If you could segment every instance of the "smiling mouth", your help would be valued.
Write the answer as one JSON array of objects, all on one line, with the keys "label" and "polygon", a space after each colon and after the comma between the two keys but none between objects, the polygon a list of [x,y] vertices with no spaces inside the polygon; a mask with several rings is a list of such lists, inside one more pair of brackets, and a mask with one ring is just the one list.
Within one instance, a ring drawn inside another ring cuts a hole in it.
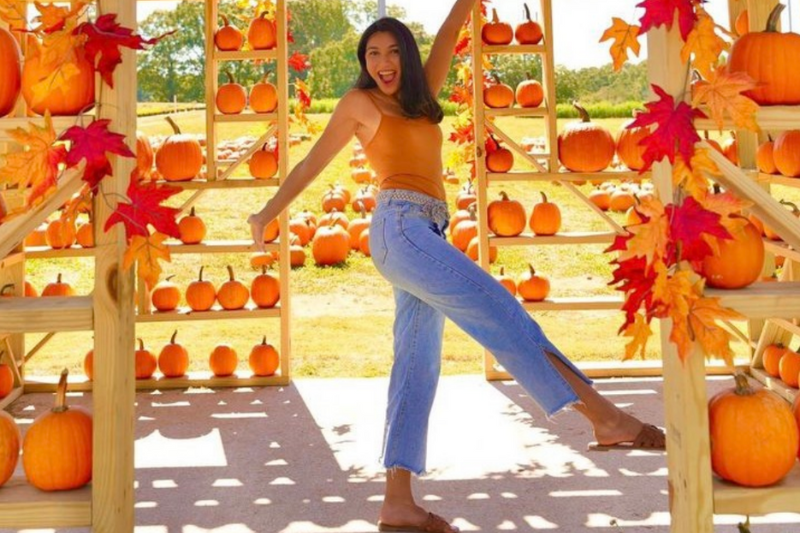
[{"label": "smiling mouth", "polygon": [[385,84],[391,84],[396,78],[398,74],[394,71],[383,71],[377,73],[381,81]]}]

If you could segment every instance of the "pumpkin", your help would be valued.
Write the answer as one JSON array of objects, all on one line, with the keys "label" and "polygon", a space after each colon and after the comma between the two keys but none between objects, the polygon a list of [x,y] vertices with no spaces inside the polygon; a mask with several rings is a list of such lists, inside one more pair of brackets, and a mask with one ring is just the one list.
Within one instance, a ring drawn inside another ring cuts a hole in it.
[{"label": "pumpkin", "polygon": [[89,221],[81,224],[77,227],[77,231],[75,233],[75,239],[78,245],[84,248],[92,248],[95,246],[93,230],[93,224],[90,218]]},{"label": "pumpkin", "polygon": [[83,46],[75,49],[75,61],[65,63],[57,68],[74,67],[74,74],[70,78],[68,83],[53,87],[41,98],[37,99],[34,95],[34,87],[51,76],[58,63],[52,63],[43,59],[43,52],[39,40],[29,35],[24,66],[22,70],[21,89],[22,95],[31,111],[42,116],[48,110],[52,116],[73,116],[87,111],[93,107],[95,102],[95,71],[93,65],[87,58]]},{"label": "pumpkin", "polygon": [[543,301],[549,295],[550,289],[550,283],[548,279],[537,275],[533,265],[529,263],[529,272],[524,273],[517,286],[517,292],[524,301]]},{"label": "pumpkin", "polygon": [[249,99],[249,107],[256,113],[271,113],[277,108],[278,100],[277,89],[275,85],[265,79],[260,82],[255,84],[250,90]]},{"label": "pumpkin", "polygon": [[93,349],[90,349],[86,354],[83,361],[83,366],[84,372],[88,380],[91,381],[93,380]]},{"label": "pumpkin", "polygon": [[47,244],[46,236],[47,224],[42,222],[36,229],[34,229],[31,233],[27,235],[24,241],[25,246],[28,247],[46,246]]},{"label": "pumpkin", "polygon": [[354,211],[360,211],[363,209],[370,213],[377,207],[377,201],[375,196],[369,188],[362,188],[357,194],[352,203],[352,207]]},{"label": "pumpkin", "polygon": [[358,155],[354,155],[349,161],[349,167],[354,168],[364,167],[368,166],[368,161],[365,154],[359,153]]},{"label": "pumpkin", "polygon": [[490,172],[505,173],[512,169],[514,160],[512,152],[506,148],[500,146],[498,142],[491,136],[487,141],[487,147],[485,159],[485,163],[487,168]]},{"label": "pumpkin", "polygon": [[267,18],[267,12],[265,11],[258,17],[251,21],[248,30],[247,39],[250,45],[253,50],[266,50],[275,48],[277,41],[277,31],[274,22]]},{"label": "pumpkin", "polygon": [[191,282],[187,287],[185,296],[187,304],[193,311],[208,311],[214,304],[216,300],[216,289],[210,281],[204,281],[203,276],[204,266],[201,266],[198,276],[198,280]]},{"label": "pumpkin", "polygon": [[341,189],[337,189],[334,185],[330,185],[330,189],[323,195],[321,202],[322,209],[325,213],[329,213],[335,209],[340,212],[344,212],[347,204],[344,194]]},{"label": "pumpkin", "polygon": [[0,111],[0,117],[4,117],[14,110],[21,88],[21,54],[19,46],[16,40],[10,32],[4,28],[0,28],[0,68]]},{"label": "pumpkin", "polygon": [[517,43],[524,45],[533,45],[537,44],[542,40],[543,36],[542,28],[537,22],[532,20],[531,17],[530,11],[526,3],[523,3],[525,15],[525,21],[517,25],[514,33]]},{"label": "pumpkin", "polygon": [[628,190],[621,188],[617,188],[610,194],[609,205],[609,210],[616,212],[625,212],[629,209],[634,206],[636,201],[634,195]]},{"label": "pumpkin", "polygon": [[731,136],[723,142],[721,146],[723,154],[732,164],[739,166],[738,143],[734,132],[731,132]]},{"label": "pumpkin", "polygon": [[588,197],[589,200],[600,209],[603,211],[607,211],[610,207],[611,198],[611,194],[605,189],[597,187],[591,191]]},{"label": "pumpkin", "polygon": [[371,253],[369,243],[369,228],[368,228],[362,232],[359,238],[359,249],[366,257],[370,257]]},{"label": "pumpkin", "polygon": [[798,430],[797,423],[788,404],[774,393],[766,389],[752,390],[744,373],[736,373],[736,386],[716,394],[709,402],[709,421],[712,470],[723,479],[748,487],[759,487],[771,485],[782,479],[793,467],[796,459],[798,442]]},{"label": "pumpkin", "polygon": [[743,9],[738,15],[735,20],[734,27],[736,34],[740,37],[748,33],[749,33],[749,15],[747,9]]},{"label": "pumpkin", "polygon": [[265,377],[274,375],[279,367],[279,357],[278,353],[274,347],[266,342],[266,336],[264,336],[261,343],[254,346],[249,355],[249,365],[254,375],[260,377]]},{"label": "pumpkin", "polygon": [[181,295],[178,286],[170,280],[175,276],[171,275],[156,285],[153,290],[151,296],[152,305],[159,311],[173,311],[178,307]]},{"label": "pumpkin", "polygon": [[136,153],[137,161],[136,168],[140,179],[144,179],[149,178],[154,162],[154,152],[149,139],[144,133],[137,131],[136,134]]},{"label": "pumpkin", "polygon": [[779,173],[785,176],[792,177],[800,177],[800,130],[788,130],[780,133],[774,142],[773,152],[774,164]]},{"label": "pumpkin", "polygon": [[540,192],[542,200],[533,207],[529,223],[530,228],[535,235],[545,236],[554,235],[560,230],[561,224],[561,214],[558,205],[548,201],[546,194],[544,192]]},{"label": "pumpkin", "polygon": [[304,218],[296,217],[289,220],[289,228],[290,232],[298,237],[300,246],[305,246],[312,239],[312,227],[309,221]]},{"label": "pumpkin", "polygon": [[[768,225],[764,224],[763,227],[763,234],[769,239],[775,241],[783,241],[782,237],[777,233]],[[781,199],[779,203],[783,205],[787,206],[792,210],[792,214],[796,216],[800,216],[800,210],[794,203],[786,201],[785,199]]]},{"label": "pumpkin", "polygon": [[263,236],[263,243],[269,243],[275,241],[280,234],[280,225],[278,219],[274,219],[265,226]]},{"label": "pumpkin", "polygon": [[469,179],[456,196],[456,208],[459,210],[465,210],[470,205],[477,202],[477,197],[473,185],[473,180]]},{"label": "pumpkin", "polygon": [[759,145],[756,154],[756,164],[759,171],[763,173],[772,174],[777,174],[777,169],[774,158],[774,141],[770,138]]},{"label": "pumpkin", "polygon": [[613,159],[616,147],[614,140],[608,130],[602,126],[592,122],[587,111],[577,103],[572,103],[581,116],[580,121],[569,123],[558,136],[558,151],[559,159],[564,167],[571,171],[578,172],[598,172],[607,168]]},{"label": "pumpkin", "polygon": [[238,363],[238,359],[237,352],[230,345],[222,344],[215,347],[210,356],[209,361],[210,368],[214,376],[221,377],[231,376],[236,370]]},{"label": "pumpkin", "polygon": [[778,33],[777,28],[784,5],[778,3],[769,16],[765,31],[761,32],[750,31],[735,41],[731,48],[728,60],[728,69],[730,73],[745,72],[759,84],[757,88],[741,93],[761,105],[793,105],[800,104],[800,72],[788,58],[800,57],[800,35],[793,33]]},{"label": "pumpkin", "polygon": [[186,181],[195,178],[202,168],[203,160],[203,154],[200,144],[194,136],[182,134],[178,126],[170,117],[165,117],[173,129],[174,133],[166,138],[156,153],[156,168],[165,181]]},{"label": "pumpkin", "polygon": [[527,79],[520,82],[517,86],[515,92],[515,98],[518,104],[523,108],[535,108],[540,106],[544,99],[544,91],[540,82],[532,78],[528,72]]},{"label": "pumpkin", "polygon": [[83,407],[69,407],[66,402],[67,380],[68,372],[65,368],[62,372],[57,388],[54,408],[36,418],[26,433],[23,442],[23,468],[28,481],[33,486],[44,491],[56,491],[77,489],[87,484],[92,479],[92,416]]},{"label": "pumpkin", "polygon": [[61,296],[74,296],[74,290],[68,282],[62,282],[62,274],[59,273],[55,282],[48,283],[42,291],[42,297]]},{"label": "pumpkin", "polygon": [[776,378],[780,376],[779,370],[779,366],[781,358],[789,349],[779,342],[778,344],[771,344],[765,348],[762,354],[762,361],[765,372],[771,376]]},{"label": "pumpkin", "polygon": [[512,42],[514,35],[514,31],[510,24],[500,21],[497,14],[497,10],[493,8],[492,12],[493,16],[492,20],[485,23],[482,28],[481,34],[483,42],[489,45],[505,45]]},{"label": "pumpkin", "polygon": [[627,210],[625,215],[626,219],[625,226],[632,226],[642,224],[644,220],[637,209],[637,207],[639,204],[639,200],[635,195],[634,197],[635,201],[634,205]]},{"label": "pumpkin", "polygon": [[241,50],[244,43],[244,37],[241,31],[235,26],[230,24],[229,20],[226,16],[221,14],[220,16],[223,21],[223,26],[217,29],[214,35],[214,42],[218,50],[223,51],[236,51]]},{"label": "pumpkin", "polygon": [[280,284],[278,278],[267,273],[266,266],[263,266],[260,274],[253,279],[250,292],[252,298],[255,304],[260,308],[272,308],[277,304],[280,298]]},{"label": "pumpkin", "polygon": [[496,235],[502,237],[511,237],[519,235],[524,231],[527,221],[527,215],[524,208],[520,202],[516,200],[511,200],[505,192],[501,190],[500,198],[489,203],[487,210],[487,221],[489,229]]},{"label": "pumpkin", "polygon": [[635,118],[623,124],[617,136],[615,150],[620,161],[624,164],[631,170],[641,170],[645,165],[643,155],[646,149],[640,142],[650,134],[648,127],[632,127]]},{"label": "pumpkin", "polygon": [[361,233],[367,230],[371,222],[371,218],[367,214],[366,210],[362,208],[360,217],[354,219],[348,223],[347,230],[350,237],[350,245],[352,250],[360,250],[360,241]]},{"label": "pumpkin", "polygon": [[787,385],[794,388],[798,388],[800,377],[800,354],[794,351],[787,349],[780,358],[779,365],[779,378]]},{"label": "pumpkin", "polygon": [[444,171],[442,177],[444,182],[449,184],[453,184],[457,185],[460,181],[456,173],[448,166]]},{"label": "pumpkin", "polygon": [[217,108],[221,113],[229,115],[242,113],[247,103],[247,95],[243,86],[237,83],[232,73],[227,69],[225,73],[228,79],[228,83],[222,84],[218,89],[215,100]]},{"label": "pumpkin", "polygon": [[195,206],[191,207],[189,215],[182,217],[178,223],[180,239],[183,244],[199,244],[204,238],[207,231],[206,226],[202,219],[196,215],[196,211]]},{"label": "pumpkin", "polygon": [[[14,387],[14,376],[11,367],[7,364],[0,364],[0,399],[7,397],[12,391]],[[5,352],[0,350],[0,360]]]},{"label": "pumpkin", "polygon": [[227,268],[229,275],[229,280],[223,283],[217,291],[217,298],[223,309],[230,310],[236,310],[244,308],[248,301],[250,296],[248,288],[242,283],[235,279],[234,272],[232,266],[228,265]]},{"label": "pumpkin", "polygon": [[12,477],[18,462],[20,453],[21,433],[13,417],[5,411],[0,410],[0,488]]},{"label": "pumpkin", "polygon": [[516,296],[517,293],[516,284],[513,279],[509,276],[505,274],[505,270],[502,265],[500,268],[499,274],[493,276],[498,282],[510,292],[512,296]]},{"label": "pumpkin", "polygon": [[[793,407],[794,415],[797,423],[800,428],[800,395],[796,395]],[[798,459],[800,459],[800,441],[798,444]]]},{"label": "pumpkin", "polygon": [[346,214],[340,212],[335,208],[328,213],[320,218],[320,226],[334,224],[341,226],[341,228],[347,230],[349,224],[349,220]]},{"label": "pumpkin", "polygon": [[158,357],[157,363],[160,371],[166,378],[175,378],[184,376],[189,368],[189,360],[188,351],[181,345],[176,342],[177,330],[175,330],[171,337],[169,344],[165,345],[162,349]]},{"label": "pumpkin", "polygon": [[351,170],[351,177],[355,183],[359,184],[363,184],[370,183],[372,179],[372,172],[368,169],[363,167],[359,167]]},{"label": "pumpkin", "polygon": [[300,267],[304,266],[306,258],[306,253],[302,246],[298,245],[290,245],[290,265],[293,267]]},{"label": "pumpkin", "polygon": [[495,76],[495,84],[491,85],[485,89],[483,96],[484,103],[491,108],[508,108],[512,106],[514,102],[514,92],[512,88],[506,84],[501,82],[499,77]]},{"label": "pumpkin", "polygon": [[157,358],[153,353],[145,348],[142,338],[138,338],[139,348],[135,352],[135,375],[136,379],[151,379],[158,366]]},{"label": "pumpkin", "polygon": [[[465,253],[471,260],[475,261],[479,261],[479,237],[475,235],[470,241],[467,246]],[[497,260],[498,252],[498,247],[489,245],[489,263],[492,264]]]},{"label": "pumpkin", "polygon": [[59,249],[70,248],[75,242],[75,228],[73,224],[61,218],[57,218],[48,223],[45,235],[46,242],[52,249]]},{"label": "pumpkin", "polygon": [[33,285],[33,284],[26,280],[24,283],[24,296],[27,297],[38,297],[39,295],[38,291],[37,290]]},{"label": "pumpkin", "polygon": [[452,242],[454,246],[463,252],[466,252],[470,241],[478,235],[478,223],[476,213],[476,203],[468,207],[468,218],[464,220],[460,220],[451,230]]},{"label": "pumpkin", "polygon": [[708,286],[724,289],[737,289],[747,286],[760,278],[763,267],[765,251],[761,236],[757,228],[743,217],[744,225],[731,233],[732,239],[715,239],[719,248],[719,253],[707,255],[703,260],[699,273],[706,277]]},{"label": "pumpkin", "polygon": [[321,225],[317,231],[312,242],[312,255],[317,265],[321,266],[332,265],[344,262],[346,260],[350,250],[350,237],[347,231],[339,224],[331,223],[327,225]]}]

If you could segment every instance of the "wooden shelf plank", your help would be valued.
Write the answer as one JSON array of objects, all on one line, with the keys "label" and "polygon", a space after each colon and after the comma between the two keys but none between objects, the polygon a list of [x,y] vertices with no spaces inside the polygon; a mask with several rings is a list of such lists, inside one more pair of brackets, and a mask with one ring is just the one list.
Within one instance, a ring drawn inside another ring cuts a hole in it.
[{"label": "wooden shelf plank", "polygon": [[239,188],[251,188],[276,187],[280,185],[280,181],[277,177],[270,179],[236,179],[214,180],[193,180],[177,182],[158,181],[157,184],[178,187],[187,190],[222,189]]},{"label": "wooden shelf plank", "polygon": [[[800,129],[800,106],[760,106],[756,115],[756,120],[760,128],[765,131],[776,130],[783,130]],[[718,130],[717,124],[710,119],[696,119],[694,122],[696,128],[703,130]],[[730,119],[726,117],[723,129],[737,129]],[[707,110],[704,110],[708,116]]]},{"label": "wooden shelf plank", "polygon": [[[519,172],[497,173],[487,173],[487,177],[490,182],[515,181],[564,181],[573,182],[577,181],[600,180],[608,181],[613,180],[640,180],[644,178],[649,178],[649,173],[641,174],[635,171],[610,171],[591,173],[565,172],[552,172],[548,173],[532,172]],[[530,154],[534,157],[542,157],[547,154]]]},{"label": "wooden shelf plank", "polygon": [[771,376],[762,368],[750,368],[750,372],[752,377],[769,389],[775,392],[790,403],[793,403],[798,394],[798,389],[789,386],[779,379]]},{"label": "wooden shelf plank", "polygon": [[92,522],[91,507],[91,487],[87,486],[80,489],[68,491],[48,492],[41,491],[28,484],[25,480],[19,477],[15,477],[8,481],[2,488],[2,498],[0,498],[0,528],[20,529],[25,528],[53,528],[86,527],[91,526]]},{"label": "wooden shelf plank", "polygon": [[[168,241],[166,244],[172,254],[183,254],[194,253],[198,254],[215,253],[248,253],[256,251],[254,244],[251,240],[242,240],[240,241],[211,241],[203,243],[188,245],[183,244],[173,241]],[[279,242],[276,241],[265,245],[266,252],[279,252]]]},{"label": "wooden shelf plank", "polygon": [[277,59],[277,49],[265,50],[254,50],[232,51],[221,51],[215,49],[213,53],[213,59],[219,61],[255,60],[273,60]]},{"label": "wooden shelf plank", "polygon": [[38,246],[36,247],[25,247],[25,254],[28,259],[39,259],[68,258],[93,257],[95,254],[95,248],[84,248],[76,246],[74,247],[59,249],[55,249],[45,246]]},{"label": "wooden shelf plank", "polygon": [[495,246],[517,246],[546,245],[557,244],[561,245],[578,244],[608,244],[612,242],[617,234],[614,232],[571,232],[567,233],[561,233],[551,236],[537,236],[525,234],[515,237],[499,237],[493,236],[489,237],[489,244]]},{"label": "wooden shelf plank", "polygon": [[[8,395],[0,400],[0,410],[4,410],[12,403],[22,395],[24,391],[24,387],[18,386],[11,391]],[[55,387],[53,390],[55,391]]]},{"label": "wooden shelf plank", "polygon": [[187,308],[181,308],[180,310],[169,312],[155,312],[151,314],[147,314],[137,315],[136,320],[139,323],[166,322],[217,320],[253,319],[266,318],[277,318],[281,316],[281,309],[279,305],[274,308],[264,309],[249,307],[242,310],[224,310],[217,308],[203,312],[194,312]]},{"label": "wooden shelf plank", "polygon": [[800,178],[790,177],[775,174],[755,173],[755,178],[760,182],[797,188],[800,188]]},{"label": "wooden shelf plank", "polygon": [[765,238],[764,241],[765,249],[770,252],[776,255],[785,257],[788,259],[795,261],[800,261],[800,251],[797,251],[787,244],[781,241],[775,241]]},{"label": "wooden shelf plank", "polygon": [[707,297],[720,297],[720,305],[734,309],[749,318],[791,318],[800,316],[800,282],[758,282],[739,290],[706,289],[705,293]]},{"label": "wooden shelf plank", "polygon": [[229,123],[252,122],[274,122],[278,118],[276,113],[262,113],[260,114],[248,112],[233,115],[215,114],[213,120],[217,123]]},{"label": "wooden shelf plank", "polygon": [[547,54],[547,46],[542,44],[532,45],[508,44],[510,45],[483,45],[482,50],[484,54]]},{"label": "wooden shelf plank", "polygon": [[[166,378],[161,376],[150,379],[135,380],[136,390],[154,390],[183,389],[203,387],[209,388],[287,386],[290,381],[288,377],[277,375],[266,377],[254,377],[247,368],[247,361],[243,360],[239,362],[239,371],[228,377],[215,377],[209,372],[191,372],[180,378]],[[56,390],[58,376],[37,376],[27,378],[24,387],[25,393],[50,393]],[[74,376],[69,383],[69,391],[82,392],[92,391],[93,382],[86,379],[81,380]]]},{"label": "wooden shelf plank", "polygon": [[584,297],[565,297],[549,298],[539,302],[529,301],[522,301],[521,303],[526,310],[533,311],[549,311],[556,310],[560,311],[581,310],[620,310],[624,300],[619,296],[600,296],[588,298]]},{"label": "wooden shelf plank", "polygon": [[514,107],[510,108],[485,108],[485,116],[488,117],[547,117],[548,111],[546,107],[529,108]]},{"label": "wooden shelf plank", "polygon": [[758,488],[750,488],[738,486],[724,481],[715,477],[713,482],[714,512],[720,514],[755,515],[762,515],[781,512],[800,513],[800,464],[796,464],[792,471],[779,483],[770,487]]},{"label": "wooden shelf plank", "polygon": [[59,331],[87,331],[93,329],[93,311],[92,298],[88,296],[79,296],[75,297],[51,297],[29,298],[12,297],[0,299],[0,328],[7,333],[25,333]]}]

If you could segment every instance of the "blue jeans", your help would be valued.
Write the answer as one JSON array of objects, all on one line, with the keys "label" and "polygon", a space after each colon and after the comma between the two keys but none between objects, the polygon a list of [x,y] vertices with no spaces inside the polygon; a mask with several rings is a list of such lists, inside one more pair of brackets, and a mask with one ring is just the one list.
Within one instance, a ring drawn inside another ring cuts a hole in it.
[{"label": "blue jeans", "polygon": [[547,352],[559,358],[587,383],[591,383],[547,338],[519,301],[488,273],[445,240],[444,233],[448,220],[446,203],[420,193],[393,189],[380,192],[370,228],[370,250],[375,267],[393,286],[396,305],[394,328],[394,361],[391,374],[382,462],[386,468],[400,467],[418,475],[425,471],[426,445],[429,416],[440,373],[443,329],[446,316],[488,350],[532,397],[549,417],[578,401],[577,395],[547,357]]}]

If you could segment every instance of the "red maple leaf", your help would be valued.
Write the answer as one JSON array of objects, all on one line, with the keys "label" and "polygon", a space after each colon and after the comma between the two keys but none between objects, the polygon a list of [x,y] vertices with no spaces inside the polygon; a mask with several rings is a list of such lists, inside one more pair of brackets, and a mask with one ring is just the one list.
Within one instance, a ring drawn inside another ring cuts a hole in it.
[{"label": "red maple leaf", "polygon": [[659,161],[666,157],[674,164],[676,152],[681,152],[685,161],[690,161],[694,152],[694,145],[700,138],[692,123],[695,118],[705,118],[705,114],[701,111],[693,108],[685,102],[680,102],[676,108],[674,98],[657,85],[653,84],[652,89],[659,97],[658,101],[644,104],[648,111],[638,114],[628,128],[645,127],[655,124],[657,128],[639,143],[647,148],[642,156],[646,166],[639,172],[644,172],[650,169],[653,162]]},{"label": "red maple leaf", "polygon": [[147,227],[149,223],[159,232],[176,238],[180,236],[176,216],[181,210],[160,205],[163,201],[180,192],[181,188],[162,186],[152,183],[144,184],[132,178],[126,193],[131,202],[120,202],[115,210],[108,219],[105,226],[105,232],[116,223],[123,223],[126,229],[126,235],[129,240],[135,235],[147,237],[149,232]]},{"label": "red maple leaf", "polygon": [[641,30],[641,34],[645,33],[652,27],[657,27],[665,24],[668,29],[671,29],[673,24],[675,11],[678,10],[680,32],[684,42],[694,27],[697,20],[697,16],[694,9],[693,0],[644,0],[636,6],[641,7],[645,10],[645,14],[640,18]]},{"label": "red maple leaf", "polygon": [[95,22],[84,22],[78,25],[73,31],[73,35],[82,35],[86,36],[85,50],[88,57],[101,77],[113,89],[113,73],[117,65],[122,62],[120,47],[124,47],[135,50],[142,50],[147,45],[154,45],[161,39],[175,31],[150,39],[146,39],[134,33],[132,29],[124,27],[116,22],[116,13],[99,16]]},{"label": "red maple leaf", "polygon": [[72,126],[61,135],[60,140],[66,140],[71,142],[71,146],[66,158],[67,167],[77,166],[82,159],[86,159],[86,166],[84,171],[83,180],[87,182],[94,191],[102,178],[113,174],[113,170],[109,162],[107,153],[113,153],[125,157],[135,158],[136,156],[125,143],[125,137],[120,134],[108,131],[109,119],[95,120],[87,127]]},{"label": "red maple leaf", "polygon": [[467,123],[462,125],[455,127],[453,133],[450,134],[449,140],[457,144],[467,144],[471,143],[474,139],[474,131],[472,123]]},{"label": "red maple leaf", "polygon": [[653,295],[653,289],[657,275],[654,269],[647,267],[647,259],[641,255],[622,261],[611,261],[616,267],[613,273],[613,278],[609,285],[616,285],[616,290],[623,292],[626,296],[622,309],[625,313],[626,319],[619,331],[624,331],[627,326],[635,322],[635,315],[640,308],[644,306],[649,321],[654,312]]},{"label": "red maple leaf", "polygon": [[[675,247],[674,253],[669,253],[670,259],[675,260],[699,261],[708,255],[712,253],[712,249],[703,237],[703,233],[723,239],[732,239],[731,235],[722,224],[720,215],[706,209],[692,197],[687,197],[681,206],[671,204],[665,207],[665,211],[670,222],[670,248]],[[680,256],[678,259],[678,247],[680,245]],[[669,263],[665,257],[665,262]]]},{"label": "red maple leaf", "polygon": [[298,72],[302,72],[307,69],[311,66],[309,60],[308,56],[297,51],[295,51],[288,60],[288,65]]}]

